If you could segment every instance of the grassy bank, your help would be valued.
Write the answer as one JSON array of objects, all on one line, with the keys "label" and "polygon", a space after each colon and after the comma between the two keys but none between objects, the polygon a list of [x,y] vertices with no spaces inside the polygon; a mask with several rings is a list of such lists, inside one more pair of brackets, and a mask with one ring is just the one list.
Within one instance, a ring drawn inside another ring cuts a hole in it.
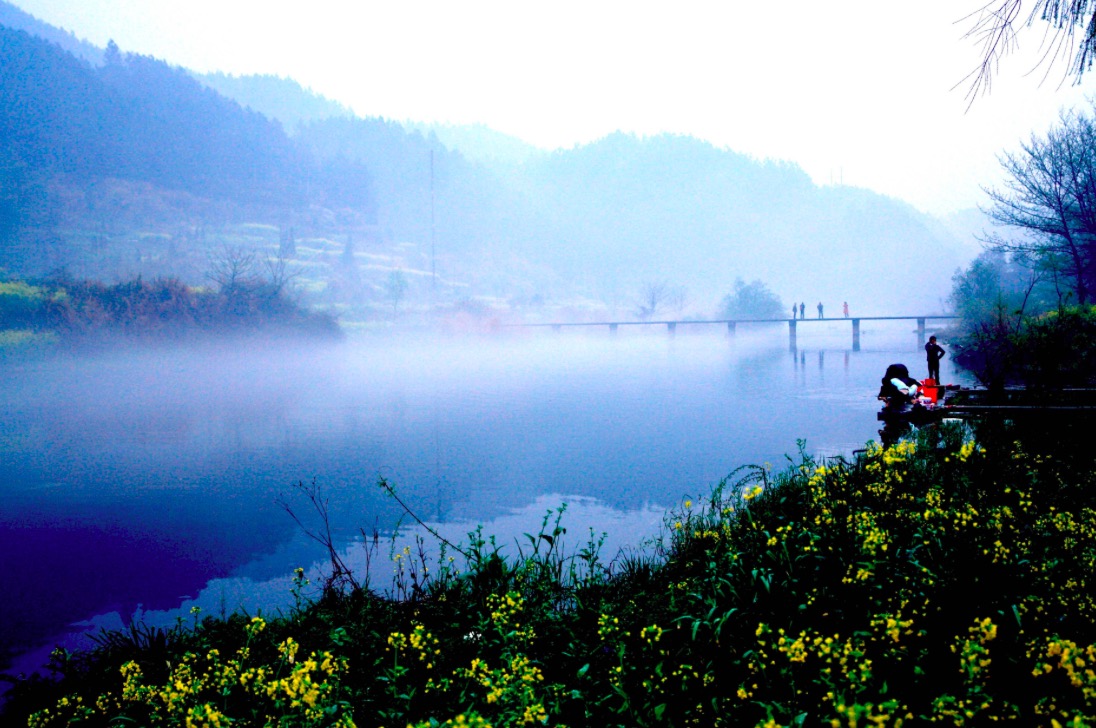
[{"label": "grassy bank", "polygon": [[141,630],[107,636],[95,653],[54,655],[58,680],[17,684],[4,718],[28,725],[440,725],[777,725],[892,726],[916,724],[979,725],[1008,719],[1022,725],[1087,725],[1096,719],[1096,612],[1092,585],[1096,538],[1096,477],[1091,450],[999,431],[980,434],[946,428],[884,451],[872,446],[854,461],[816,462],[804,455],[779,472],[745,468],[702,500],[685,500],[667,518],[667,538],[647,553],[604,562],[595,543],[566,551],[564,523],[549,518],[517,558],[499,558],[493,545],[474,534],[427,574],[413,551],[393,555],[404,599],[386,599],[342,581],[286,617],[203,618],[171,631]]},{"label": "grassy bank", "polygon": [[134,280],[113,284],[84,280],[62,280],[46,282],[0,281],[0,355],[7,352],[42,351],[61,346],[91,346],[135,342],[176,342],[255,334],[336,339],[342,334],[332,315],[306,310],[290,297],[283,282],[273,282],[251,275],[228,281],[214,288],[191,287],[176,279]]}]

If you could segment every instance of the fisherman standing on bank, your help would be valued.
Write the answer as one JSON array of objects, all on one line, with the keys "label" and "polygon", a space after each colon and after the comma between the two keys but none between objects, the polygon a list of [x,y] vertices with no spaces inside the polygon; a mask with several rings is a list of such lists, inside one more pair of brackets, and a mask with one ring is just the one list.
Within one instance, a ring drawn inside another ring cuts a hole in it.
[{"label": "fisherman standing on bank", "polygon": [[946,354],[945,350],[937,343],[936,336],[930,336],[929,340],[925,347],[927,357],[928,371],[928,377],[940,383],[940,361]]}]

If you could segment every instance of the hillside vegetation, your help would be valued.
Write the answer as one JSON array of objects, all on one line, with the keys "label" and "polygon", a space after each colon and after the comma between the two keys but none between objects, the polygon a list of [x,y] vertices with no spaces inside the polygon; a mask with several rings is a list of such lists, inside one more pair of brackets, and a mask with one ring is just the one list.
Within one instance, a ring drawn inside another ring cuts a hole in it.
[{"label": "hillside vegetation", "polygon": [[[5,715],[38,726],[82,724],[299,725],[743,725],[747,726],[952,724],[1086,725],[1096,718],[1096,610],[1089,581],[1096,552],[1092,455],[1022,432],[994,429],[978,434],[953,428],[885,450],[872,446],[851,461],[800,459],[778,473],[748,468],[701,499],[685,499],[666,519],[666,539],[647,551],[604,562],[595,543],[567,550],[565,512],[551,513],[517,558],[499,558],[495,544],[477,532],[432,560],[408,549],[376,565],[371,584],[392,577],[391,598],[372,591],[333,561],[332,576],[318,602],[301,601],[293,614],[205,617],[167,631],[141,629],[102,636],[100,649],[86,654],[55,653],[53,666],[61,681],[18,683]],[[307,586],[298,573],[298,595]]]}]

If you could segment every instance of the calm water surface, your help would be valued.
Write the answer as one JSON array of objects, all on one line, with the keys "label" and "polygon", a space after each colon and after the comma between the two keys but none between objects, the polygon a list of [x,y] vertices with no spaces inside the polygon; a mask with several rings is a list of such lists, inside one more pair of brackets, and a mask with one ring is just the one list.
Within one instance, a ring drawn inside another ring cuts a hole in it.
[{"label": "calm water surface", "polygon": [[[663,513],[687,495],[701,495],[741,464],[784,464],[801,438],[812,455],[848,454],[877,436],[875,391],[888,363],[904,361],[916,376],[924,376],[924,358],[909,322],[878,323],[874,329],[864,323],[862,352],[851,352],[848,323],[800,326],[797,352],[789,352],[786,326],[728,336],[714,328],[699,333],[546,331],[528,336],[411,341],[372,339],[316,350],[245,345],[197,351],[158,351],[2,366],[4,419],[0,427],[0,563],[8,583],[0,607],[0,659],[26,670],[48,653],[48,645],[91,627],[120,625],[134,615],[168,623],[197,603],[205,610],[275,608],[286,603],[290,570],[316,563],[321,555],[277,502],[280,495],[307,518],[306,504],[294,499],[293,484],[315,482],[329,499],[338,538],[347,545],[364,529],[390,533],[403,512],[375,486],[381,476],[391,481],[417,514],[457,538],[478,522],[505,542],[537,528],[546,510],[566,502],[569,533],[609,532],[608,551],[635,545],[659,531]],[[944,380],[963,381],[944,359]]]}]

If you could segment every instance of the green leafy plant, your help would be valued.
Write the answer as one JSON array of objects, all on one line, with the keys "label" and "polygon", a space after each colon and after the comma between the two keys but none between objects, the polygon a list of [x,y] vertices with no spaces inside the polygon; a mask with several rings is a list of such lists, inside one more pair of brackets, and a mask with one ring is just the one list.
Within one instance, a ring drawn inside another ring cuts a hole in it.
[{"label": "green leafy plant", "polygon": [[1096,719],[1096,685],[1090,675],[1096,652],[1096,606],[1091,581],[1096,555],[1096,471],[1093,454],[1062,431],[1054,438],[1026,439],[1020,431],[945,426],[885,449],[872,444],[853,458],[815,459],[802,453],[781,470],[755,466],[738,470],[703,497],[686,497],[667,515],[663,535],[641,551],[603,562],[597,538],[575,552],[567,548],[566,508],[554,509],[509,553],[477,528],[461,543],[396,550],[390,563],[398,590],[389,596],[330,580],[318,600],[301,599],[291,614],[269,619],[242,615],[198,619],[171,629],[110,633],[93,652],[55,655],[56,680],[30,680],[14,686],[4,717],[38,726],[75,724],[306,725],[592,725],[623,726],[978,725],[1006,720],[1025,725],[1087,725]]}]

